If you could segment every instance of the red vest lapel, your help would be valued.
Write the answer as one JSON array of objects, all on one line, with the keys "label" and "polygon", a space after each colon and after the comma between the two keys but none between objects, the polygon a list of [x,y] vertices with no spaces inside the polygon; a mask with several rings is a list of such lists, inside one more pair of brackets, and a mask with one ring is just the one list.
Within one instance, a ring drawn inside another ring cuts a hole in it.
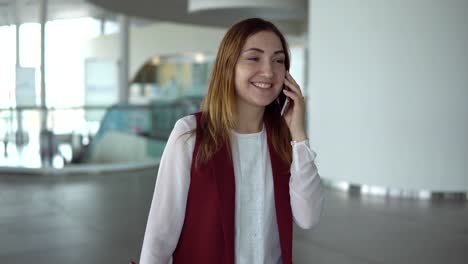
[{"label": "red vest lapel", "polygon": [[219,202],[219,210],[221,214],[221,221],[223,229],[225,256],[225,263],[233,263],[235,254],[235,243],[234,245],[235,237],[234,233],[235,227],[235,178],[233,164],[230,153],[230,146],[226,142],[219,152],[215,155],[211,164],[213,165],[213,174],[216,179],[218,188]]}]

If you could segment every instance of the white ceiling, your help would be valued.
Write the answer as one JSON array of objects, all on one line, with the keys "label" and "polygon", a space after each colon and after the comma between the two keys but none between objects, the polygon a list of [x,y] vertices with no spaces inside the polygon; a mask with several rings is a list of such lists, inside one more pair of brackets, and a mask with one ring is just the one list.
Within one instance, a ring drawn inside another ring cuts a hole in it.
[{"label": "white ceiling", "polygon": [[[74,18],[87,16],[115,20],[117,14],[122,13],[126,14],[132,17],[132,24],[145,24],[151,21],[164,21],[200,25],[224,27],[228,26],[241,19],[249,17],[261,17],[269,19],[277,23],[285,31],[292,34],[301,32],[306,24],[305,12],[292,12],[289,10],[274,8],[240,8],[218,9],[188,13],[187,0],[48,0],[48,20],[68,18]],[[39,22],[39,14],[40,0],[0,0],[0,25],[15,24],[16,16],[21,23],[28,22]]]},{"label": "white ceiling", "polygon": [[[188,0],[133,0],[129,1],[123,0],[87,0],[101,7],[119,13],[125,13],[132,16],[153,19],[191,24],[226,27],[241,19],[251,17],[262,17],[276,22],[288,28],[297,28],[301,30],[306,23],[307,0],[303,1],[303,10],[296,10],[292,12],[286,8],[254,8],[250,7],[242,8],[235,8],[215,9],[197,12],[188,12]],[[288,0],[284,0],[287,4]]]}]

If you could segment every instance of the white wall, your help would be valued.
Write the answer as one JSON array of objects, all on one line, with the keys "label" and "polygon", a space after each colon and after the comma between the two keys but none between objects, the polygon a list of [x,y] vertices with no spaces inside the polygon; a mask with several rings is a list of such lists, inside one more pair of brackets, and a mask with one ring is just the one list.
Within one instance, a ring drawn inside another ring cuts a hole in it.
[{"label": "white wall", "polygon": [[[130,30],[130,47],[129,76],[131,80],[139,69],[150,58],[157,55],[165,55],[186,52],[208,52],[215,53],[225,32],[225,29],[212,28],[197,26],[192,26],[169,23],[157,23],[149,26],[136,28],[132,27]],[[84,51],[85,58],[104,58],[119,59],[119,40],[117,34],[112,34],[99,37],[90,41]]]},{"label": "white wall", "polygon": [[407,189],[419,189],[435,191],[468,191],[468,1],[458,0],[439,1],[407,0],[386,1],[380,0],[346,0],[337,1],[315,0],[309,2],[309,60],[308,93],[309,129],[312,147],[318,152],[317,163],[322,177],[339,181]]}]

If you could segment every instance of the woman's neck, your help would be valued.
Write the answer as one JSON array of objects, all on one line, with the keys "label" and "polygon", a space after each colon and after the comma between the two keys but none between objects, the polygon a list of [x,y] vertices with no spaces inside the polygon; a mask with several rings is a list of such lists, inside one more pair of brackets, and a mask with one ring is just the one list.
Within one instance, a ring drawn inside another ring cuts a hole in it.
[{"label": "woman's neck", "polygon": [[238,118],[237,126],[234,130],[239,133],[253,133],[260,132],[263,127],[263,120],[264,108],[239,107],[237,110],[237,114]]}]

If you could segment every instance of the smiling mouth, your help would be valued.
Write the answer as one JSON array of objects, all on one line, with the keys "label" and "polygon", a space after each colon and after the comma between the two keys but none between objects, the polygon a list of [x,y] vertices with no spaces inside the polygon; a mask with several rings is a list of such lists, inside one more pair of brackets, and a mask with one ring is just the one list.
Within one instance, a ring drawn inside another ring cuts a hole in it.
[{"label": "smiling mouth", "polygon": [[266,88],[270,88],[274,85],[271,83],[256,82],[252,82],[252,85],[256,86],[255,87],[264,89]]}]

